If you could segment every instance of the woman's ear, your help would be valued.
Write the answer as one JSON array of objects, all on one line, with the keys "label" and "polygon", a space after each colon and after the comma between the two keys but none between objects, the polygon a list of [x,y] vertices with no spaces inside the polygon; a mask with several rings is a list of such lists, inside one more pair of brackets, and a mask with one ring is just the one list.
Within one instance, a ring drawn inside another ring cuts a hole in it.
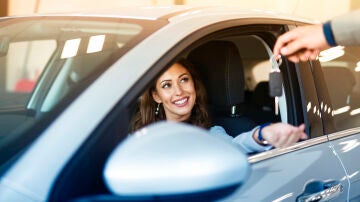
[{"label": "woman's ear", "polygon": [[152,91],[152,96],[155,102],[159,103],[163,103],[162,102],[157,92],[155,91],[156,90]]}]

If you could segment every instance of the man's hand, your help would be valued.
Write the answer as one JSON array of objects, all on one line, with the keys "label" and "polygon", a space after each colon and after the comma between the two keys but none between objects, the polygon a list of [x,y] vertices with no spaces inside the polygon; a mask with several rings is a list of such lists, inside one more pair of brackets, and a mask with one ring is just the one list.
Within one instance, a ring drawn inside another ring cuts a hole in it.
[{"label": "man's hand", "polygon": [[287,32],[280,36],[275,43],[273,51],[275,58],[277,58],[281,55],[288,57],[289,60],[293,62],[312,60],[316,59],[320,52],[321,51],[331,47],[327,43],[323,31],[322,24],[318,24],[316,25],[311,25],[301,26]]}]

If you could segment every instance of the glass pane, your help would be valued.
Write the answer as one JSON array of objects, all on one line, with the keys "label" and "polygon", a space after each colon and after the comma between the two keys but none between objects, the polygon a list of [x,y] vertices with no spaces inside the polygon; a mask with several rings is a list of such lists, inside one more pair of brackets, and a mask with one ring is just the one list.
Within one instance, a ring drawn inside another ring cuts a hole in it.
[{"label": "glass pane", "polygon": [[[25,106],[30,94],[33,90],[38,79],[46,64],[55,50],[56,46],[56,40],[36,40],[34,41],[30,41],[16,42],[9,44],[9,48],[6,57],[6,65],[4,66],[4,70],[6,73],[6,77],[4,91],[2,94],[4,96],[0,103],[0,108],[15,106],[19,105],[21,106]],[[40,57],[35,57],[37,53],[42,53]]]},{"label": "glass pane", "polygon": [[331,113],[334,119],[337,131],[360,126],[360,48],[356,47],[345,47],[337,46],[339,47],[332,48],[325,51],[321,52],[319,59],[321,63],[325,79],[327,84],[332,106],[325,109],[324,112]]},{"label": "glass pane", "polygon": [[[42,16],[44,17],[18,18],[7,18],[0,21],[0,145],[10,149],[9,145],[21,143],[23,145],[29,144],[36,135],[32,134],[30,139],[24,136],[38,121],[45,120],[45,124],[39,124],[44,130],[50,122],[41,118],[45,116],[62,102],[63,102],[55,112],[60,113],[70,103],[102,73],[129,50],[164,23],[153,21],[132,19],[89,17],[79,17]],[[0,147],[3,156],[8,154],[4,150]]]}]

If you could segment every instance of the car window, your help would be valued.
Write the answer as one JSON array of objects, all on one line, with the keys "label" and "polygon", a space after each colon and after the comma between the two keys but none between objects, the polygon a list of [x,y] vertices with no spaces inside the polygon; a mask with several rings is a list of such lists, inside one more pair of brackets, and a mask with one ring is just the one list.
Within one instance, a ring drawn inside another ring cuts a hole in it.
[{"label": "car window", "polygon": [[331,106],[324,106],[324,111],[331,114],[333,117],[336,131],[344,130],[356,127],[358,127],[360,122],[360,56],[360,48],[356,47],[345,47],[339,46],[320,52],[319,60],[321,63],[322,71],[324,76],[331,103]]},{"label": "car window", "polygon": [[244,110],[247,115],[259,125],[268,122],[276,122],[281,121],[287,122],[287,117],[286,102],[283,98],[287,95],[283,94],[280,102],[282,107],[279,107],[279,98],[271,97],[269,94],[269,75],[272,70],[279,69],[278,64],[272,62],[272,53],[269,47],[262,38],[255,35],[250,35],[248,36],[244,36],[233,38],[234,42],[237,44],[243,62],[245,79],[245,106]]},{"label": "car window", "polygon": [[[234,137],[242,133],[250,131],[257,126],[268,122],[273,123],[281,121],[287,122],[286,92],[277,100],[269,95],[269,73],[275,68],[279,68],[277,63],[273,64],[270,59],[272,58],[272,53],[270,48],[262,38],[256,35],[240,35],[210,40],[190,48],[176,58],[186,58],[204,85],[207,101],[207,107],[211,122],[210,126],[222,126],[228,135]],[[144,122],[139,119],[146,120],[145,115],[145,109],[155,113],[158,107],[160,111],[159,115],[153,115],[161,120],[167,118],[162,115],[163,108],[163,104],[157,105],[150,97],[148,91],[144,91],[138,99],[139,105],[135,107],[133,118],[133,122]],[[149,106],[139,110],[139,106],[141,102]],[[169,63],[165,68],[170,67],[173,63]],[[139,115],[141,110],[143,110],[143,116]],[[229,56],[231,63],[226,60]],[[135,131],[131,128],[131,132]]]},{"label": "car window", "polygon": [[[46,16],[48,17],[10,18],[0,21],[0,149],[8,148],[10,144],[21,142],[22,146],[17,145],[17,148],[22,149],[33,139],[24,137],[29,134],[34,125],[39,123],[39,127],[35,127],[37,132],[33,137],[40,135],[39,128],[44,129],[51,122],[45,116],[54,111],[58,114],[99,76],[123,55],[153,31],[164,24],[153,21],[143,23],[147,20],[102,18],[96,17],[73,17]],[[58,115],[51,114],[52,119]],[[26,141],[22,141],[23,137]]]},{"label": "car window", "polygon": [[[310,139],[324,135],[322,122],[320,112],[320,105],[319,100],[316,94],[316,89],[310,65],[306,63],[301,63],[298,66],[285,62],[280,65],[273,61],[271,49],[263,36],[259,35],[249,35],[247,36],[235,37],[231,39],[237,44],[241,55],[245,72],[245,83],[246,95],[244,111],[245,115],[249,117],[259,125],[268,122],[283,122],[293,124],[298,124],[305,123],[306,127],[306,131]],[[282,86],[283,90],[282,96],[278,97],[273,97],[269,95],[269,74],[280,69],[283,80]]]},{"label": "car window", "polygon": [[[5,81],[2,92],[3,98],[0,101],[0,108],[20,106],[25,106],[26,102],[34,88],[37,81],[47,62],[55,50],[57,45],[55,40],[35,40],[31,41],[27,41],[15,42],[9,44],[5,65],[2,69],[5,73],[1,75],[6,78],[2,81]],[[41,53],[42,57],[36,57],[37,53]]]}]

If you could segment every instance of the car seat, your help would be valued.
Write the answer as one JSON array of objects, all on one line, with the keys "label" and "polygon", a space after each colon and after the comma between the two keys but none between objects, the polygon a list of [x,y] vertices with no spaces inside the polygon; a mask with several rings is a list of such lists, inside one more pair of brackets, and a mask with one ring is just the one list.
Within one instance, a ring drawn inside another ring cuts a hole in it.
[{"label": "car seat", "polygon": [[244,87],[245,83],[244,78],[244,72],[240,55],[236,46],[234,43],[227,41],[211,41],[200,46],[191,51],[188,56],[188,60],[194,64],[201,76],[207,92],[210,115],[212,119],[212,125],[219,125],[223,127],[229,135],[234,136],[251,129],[256,126],[255,122],[241,114],[240,106],[244,99]]}]

